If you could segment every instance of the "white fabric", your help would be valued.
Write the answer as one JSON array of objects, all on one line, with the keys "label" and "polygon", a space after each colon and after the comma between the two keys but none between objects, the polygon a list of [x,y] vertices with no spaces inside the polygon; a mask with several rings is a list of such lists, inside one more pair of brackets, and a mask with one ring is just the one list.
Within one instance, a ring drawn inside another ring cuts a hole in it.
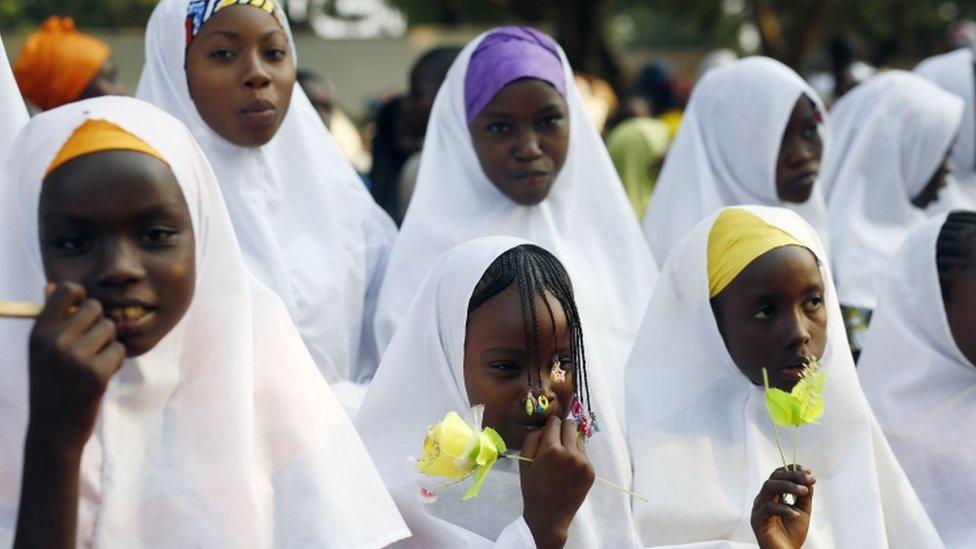
[{"label": "white fabric", "polygon": [[914,72],[929,79],[945,90],[963,99],[965,104],[962,122],[952,150],[952,157],[956,178],[968,201],[959,206],[972,207],[976,202],[976,69],[973,49],[963,48],[955,51],[926,59],[915,68]]},{"label": "white fabric", "polygon": [[[18,138],[1,202],[4,239],[13,242],[0,257],[0,296],[6,299],[39,300],[45,280],[40,261],[36,216],[43,172],[73,131],[88,118],[109,120],[141,138],[167,159],[189,204],[196,240],[196,285],[194,299],[182,320],[154,349],[137,358],[127,360],[108,385],[94,433],[85,447],[81,464],[78,545],[102,547],[379,547],[409,535],[353,427],[315,367],[280,300],[247,271],[213,172],[188,131],[179,121],[145,103],[128,98],[107,97],[75,103],[37,116]],[[9,546],[16,518],[28,406],[27,342],[31,321],[4,320],[0,322],[0,483],[0,546]]]},{"label": "white fabric", "polygon": [[[522,501],[517,462],[503,459],[491,471],[478,498],[462,503],[461,497],[468,484],[438,489],[438,502],[426,505],[418,500],[418,488],[440,482],[422,477],[406,457],[421,455],[426,427],[441,420],[451,410],[466,416],[470,406],[464,382],[463,361],[468,305],[474,289],[490,264],[505,251],[528,242],[508,237],[483,237],[451,249],[434,264],[419,288],[386,352],[355,422],[382,476],[414,535],[402,545],[413,547],[455,547],[518,546],[521,517]],[[596,482],[571,525],[568,547],[632,547],[636,544],[629,509],[629,496]],[[593,408],[602,428],[587,443],[586,452],[597,473],[623,485],[630,486],[630,464],[625,441],[608,398],[605,381],[600,372],[587,367]]]},{"label": "white fabric", "polygon": [[464,82],[470,56],[487,32],[467,45],[452,65],[434,103],[423,149],[417,184],[398,239],[393,250],[376,312],[376,332],[381,350],[386,347],[426,272],[441,254],[456,245],[480,236],[503,235],[528,239],[550,251],[564,264],[574,283],[577,300],[593,346],[588,346],[595,367],[603,367],[617,403],[622,402],[623,367],[658,271],[656,265],[640,233],[640,229],[605,146],[589,120],[564,53],[560,50],[568,97],[570,132],[568,155],[547,199],[535,206],[520,206],[503,194],[484,175],[474,149],[466,121],[464,97]]},{"label": "white fabric", "polygon": [[[649,504],[634,503],[635,521],[645,546],[719,540],[756,542],[750,526],[751,505],[765,479],[782,463],[765,407],[762,387],[754,386],[734,364],[722,339],[710,305],[706,250],[709,232],[715,220],[713,216],[702,222],[672,251],[654,293],[627,368],[628,435],[634,463],[634,491],[652,497]],[[824,250],[816,231],[796,214],[785,209],[753,206],[744,208],[797,238],[820,258],[826,291],[828,341],[822,361],[826,377],[824,392],[825,413],[818,424],[801,427],[797,460],[816,475],[812,520],[804,548],[933,548],[942,546],[933,527],[886,442],[858,384]],[[791,447],[792,432],[780,428],[785,445]]]},{"label": "white fabric", "polygon": [[[659,264],[663,263],[674,246],[704,218],[726,206],[744,204],[779,206],[796,211],[815,227],[821,235],[826,235],[824,203],[819,184],[815,184],[811,197],[803,204],[787,203],[779,200],[776,189],[776,167],[783,135],[795,105],[803,94],[814,101],[821,112],[826,113],[819,95],[793,71],[779,62],[763,57],[750,57],[706,72],[694,88],[677,134],[669,150],[643,222],[645,235]],[[827,130],[821,125],[819,129],[827,151]]]},{"label": "white fabric", "polygon": [[136,96],[160,107],[187,124],[207,155],[217,175],[244,255],[251,270],[282,298],[321,372],[331,384],[340,380],[367,381],[379,360],[371,330],[375,301],[388,253],[395,236],[395,225],[375,203],[317,115],[300,86],[294,87],[290,108],[274,139],[260,148],[242,148],[223,139],[203,121],[190,97],[185,70],[185,26],[188,0],[162,0],[151,15],[146,34],[146,62]]},{"label": "white fabric", "polygon": [[5,156],[17,132],[27,123],[28,115],[25,104],[20,93],[12,72],[2,41],[0,39],[0,122],[0,159]]},{"label": "white fabric", "polygon": [[858,370],[864,390],[893,449],[948,547],[971,547],[976,537],[976,503],[972,496],[976,489],[976,457],[973,453],[973,443],[976,439],[976,369],[959,350],[950,331],[943,303],[936,265],[936,242],[946,216],[942,215],[925,222],[908,236],[893,261],[859,361]]},{"label": "white fabric", "polygon": [[908,231],[927,217],[926,212],[914,206],[910,201],[921,192],[941,164],[958,130],[963,110],[962,101],[919,76],[903,71],[888,71],[872,78],[847,93],[837,102],[831,114],[834,146],[826,155],[822,176],[830,195],[828,215],[832,257],[840,302],[845,305],[873,309],[877,295],[877,286],[887,270],[892,257]]}]

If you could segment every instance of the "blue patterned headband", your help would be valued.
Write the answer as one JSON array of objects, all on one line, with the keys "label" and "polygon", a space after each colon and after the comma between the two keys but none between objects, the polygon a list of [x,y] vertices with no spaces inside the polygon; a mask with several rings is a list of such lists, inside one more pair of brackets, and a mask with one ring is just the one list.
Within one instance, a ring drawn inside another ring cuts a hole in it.
[{"label": "blue patterned headband", "polygon": [[283,13],[274,0],[190,0],[187,10],[186,27],[186,43],[188,47],[206,21],[223,8],[236,5],[246,5],[261,9],[275,18],[284,28]]}]

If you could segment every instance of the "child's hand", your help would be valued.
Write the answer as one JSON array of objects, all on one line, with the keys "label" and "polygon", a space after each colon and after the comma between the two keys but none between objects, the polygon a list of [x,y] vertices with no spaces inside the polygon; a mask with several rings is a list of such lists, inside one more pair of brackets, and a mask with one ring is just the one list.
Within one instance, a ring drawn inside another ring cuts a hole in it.
[{"label": "child's hand", "polygon": [[112,375],[120,368],[125,358],[125,347],[117,341],[115,324],[103,316],[102,304],[92,299],[87,299],[84,287],[75,283],[63,283],[48,291],[48,299],[32,330],[29,347],[30,403],[30,419],[28,433],[30,441],[63,458],[78,458],[94,427],[102,396]]},{"label": "child's hand", "polygon": [[[816,481],[807,468],[796,471],[788,471],[784,468],[777,468],[763,485],[754,502],[751,518],[751,525],[760,547],[764,549],[789,549],[800,548],[805,540],[809,529],[813,497],[813,485]],[[795,504],[789,505],[783,501],[783,494],[792,494],[795,498]]]},{"label": "child's hand", "polygon": [[550,415],[544,428],[529,434],[526,438],[522,451],[523,457],[532,458],[533,462],[520,462],[521,486],[524,504],[523,516],[532,533],[539,548],[560,547],[565,543],[569,526],[595,480],[595,473],[585,454],[583,443],[578,436],[575,422]]}]

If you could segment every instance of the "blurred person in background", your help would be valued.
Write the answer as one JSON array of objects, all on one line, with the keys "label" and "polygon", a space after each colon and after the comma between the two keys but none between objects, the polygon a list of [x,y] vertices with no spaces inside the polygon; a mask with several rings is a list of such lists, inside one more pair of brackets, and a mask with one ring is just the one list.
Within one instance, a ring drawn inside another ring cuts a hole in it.
[{"label": "blurred person in background", "polygon": [[297,70],[296,81],[305,93],[317,113],[337,143],[340,149],[355,168],[368,188],[371,182],[363,175],[369,171],[370,163],[370,155],[365,146],[361,135],[356,126],[342,108],[336,104],[336,89],[334,83],[329,79],[307,69]]},{"label": "blurred person in background", "polygon": [[[406,163],[411,156],[418,153],[423,145],[428,120],[434,100],[450,66],[460,51],[456,46],[434,48],[422,55],[410,71],[408,94],[396,96],[381,106],[376,118],[376,132],[372,145],[372,166],[369,173],[372,194],[377,203],[399,223],[409,201],[409,196],[401,196],[400,188],[401,174]],[[412,190],[412,184],[407,180],[405,187]]]},{"label": "blurred person in background", "polygon": [[607,136],[607,147],[614,165],[622,182],[630,202],[639,220],[643,218],[670,143],[670,132],[666,123],[660,120],[646,117],[637,117],[622,122]]},{"label": "blurred person in background", "polygon": [[48,18],[37,31],[28,36],[14,63],[13,70],[19,88],[25,99],[40,110],[49,110],[78,100],[108,95],[129,95],[128,91],[118,78],[118,72],[109,46],[94,36],[77,31],[73,19],[56,15]]}]

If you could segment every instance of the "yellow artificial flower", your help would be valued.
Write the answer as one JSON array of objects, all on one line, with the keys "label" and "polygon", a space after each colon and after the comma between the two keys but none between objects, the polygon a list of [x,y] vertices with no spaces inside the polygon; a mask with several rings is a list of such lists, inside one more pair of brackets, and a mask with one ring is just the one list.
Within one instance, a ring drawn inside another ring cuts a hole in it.
[{"label": "yellow artificial flower", "polygon": [[506,446],[499,435],[491,428],[480,429],[480,419],[484,408],[475,408],[476,426],[472,427],[453,411],[448,413],[441,422],[429,428],[424,443],[424,452],[417,464],[419,472],[429,476],[458,480],[474,475],[476,480],[463,497],[464,501],[478,494],[488,472],[496,462],[500,454],[504,454],[507,450]]}]

